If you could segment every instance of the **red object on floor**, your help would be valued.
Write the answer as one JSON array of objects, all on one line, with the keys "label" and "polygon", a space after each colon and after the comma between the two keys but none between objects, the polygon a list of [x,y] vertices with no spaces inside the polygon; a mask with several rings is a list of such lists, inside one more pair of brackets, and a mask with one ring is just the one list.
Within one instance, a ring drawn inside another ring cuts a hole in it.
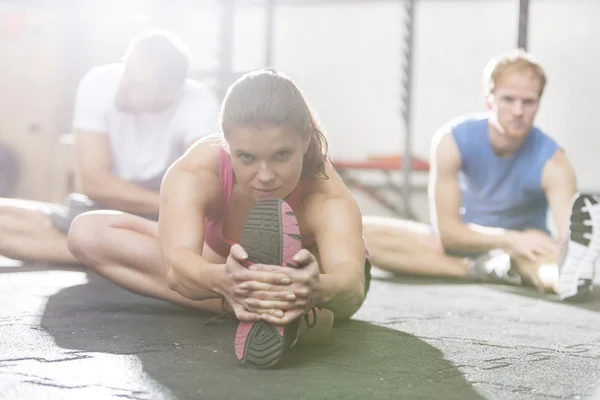
[{"label": "red object on floor", "polygon": [[[361,161],[333,160],[333,164],[336,169],[359,169],[382,170],[386,171],[391,170],[402,170],[404,166],[403,163],[404,161],[401,155],[393,155],[395,156],[370,157],[366,160]],[[427,172],[430,168],[430,163],[418,157],[412,156],[411,163],[411,167],[413,171]]]},{"label": "red object on floor", "polygon": [[[363,192],[389,210],[399,215],[406,214],[405,217],[416,219],[409,206],[403,210],[396,205],[395,202],[380,193],[383,190],[389,190],[400,193],[405,198],[401,187],[392,180],[392,172],[401,172],[404,168],[404,160],[402,155],[390,155],[388,156],[371,156],[364,160],[333,160],[332,164],[349,188]],[[382,185],[369,184],[364,182],[352,175],[351,171],[361,171],[378,171],[384,174],[386,178],[386,182]],[[411,158],[411,171],[425,173],[429,172],[430,168],[429,162],[413,155]],[[403,198],[406,205],[410,205],[410,199]]]}]

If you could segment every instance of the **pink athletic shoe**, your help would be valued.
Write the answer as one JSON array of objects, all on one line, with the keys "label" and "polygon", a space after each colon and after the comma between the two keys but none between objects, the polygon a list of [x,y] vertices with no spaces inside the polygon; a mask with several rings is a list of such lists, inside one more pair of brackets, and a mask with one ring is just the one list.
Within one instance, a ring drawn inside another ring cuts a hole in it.
[{"label": "pink athletic shoe", "polygon": [[[292,257],[301,249],[301,238],[297,220],[290,206],[284,200],[273,198],[262,199],[254,205],[246,219],[241,238],[240,245],[246,250],[250,262],[271,265],[278,265],[295,267]],[[253,322],[240,322],[237,329],[235,341],[235,350],[238,360],[245,364],[250,364],[259,368],[268,368],[278,364],[285,350],[291,346],[296,339],[299,320],[285,326],[273,325],[263,321]]]}]

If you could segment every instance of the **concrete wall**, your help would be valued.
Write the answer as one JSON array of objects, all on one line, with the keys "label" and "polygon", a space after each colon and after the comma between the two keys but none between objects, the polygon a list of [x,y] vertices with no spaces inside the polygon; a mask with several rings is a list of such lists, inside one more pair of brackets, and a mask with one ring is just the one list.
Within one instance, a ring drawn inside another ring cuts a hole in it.
[{"label": "concrete wall", "polygon": [[[374,1],[307,5],[279,4],[275,16],[274,67],[291,75],[303,90],[324,124],[331,141],[334,156],[342,158],[361,158],[369,155],[404,151],[404,125],[400,114],[402,90],[405,10],[400,2]],[[430,140],[435,130],[449,118],[461,113],[484,110],[481,89],[481,69],[492,55],[515,48],[517,41],[518,0],[459,1],[422,0],[417,2],[414,68],[413,153],[427,158]],[[529,48],[548,70],[549,82],[537,123],[566,148],[576,169],[581,189],[600,191],[600,182],[595,179],[596,155],[600,150],[596,135],[595,99],[600,90],[596,70],[600,62],[600,25],[593,23],[600,14],[600,2],[593,0],[531,0],[529,38]],[[247,7],[237,12],[235,66],[241,70],[263,67],[264,15],[259,7]]]},{"label": "concrete wall", "polygon": [[548,87],[539,116],[539,124],[550,133],[563,145],[575,167],[580,185],[583,189],[600,192],[600,182],[597,171],[600,165],[598,158],[600,151],[600,130],[598,120],[598,98],[600,91],[600,26],[597,21],[600,16],[600,1],[594,0],[532,0],[530,30],[530,48],[545,67],[549,78]]},{"label": "concrete wall", "polygon": [[[298,83],[324,125],[335,157],[359,159],[375,154],[404,152],[404,122],[401,117],[403,85],[405,10],[401,1],[323,2],[301,6],[280,0],[275,16],[272,66],[288,74]],[[421,0],[417,2],[413,90],[413,153],[426,158],[431,138],[437,128],[451,117],[465,112],[482,111],[481,70],[491,56],[514,48],[517,41],[518,0]],[[531,0],[529,46],[548,71],[549,82],[537,123],[566,148],[575,166],[582,189],[600,191],[600,183],[595,178],[596,154],[600,151],[595,120],[597,94],[600,90],[596,69],[600,62],[600,25],[594,23],[600,12],[600,0]],[[80,50],[86,54],[88,65],[118,60],[125,48],[129,37],[156,26],[172,29],[188,42],[193,52],[193,65],[196,71],[218,67],[219,8],[180,1],[171,3],[137,0],[124,9],[118,0],[106,0],[101,7],[91,2],[78,29],[85,28],[78,42],[88,44]],[[52,58],[52,69],[46,68],[45,83],[30,85],[31,95],[12,95],[18,85],[14,79],[9,90],[4,76],[15,74],[17,65],[29,65],[18,74],[30,71],[33,81],[42,80],[24,47],[2,37],[0,41],[4,75],[0,82],[5,95],[0,108],[5,114],[22,115],[25,121],[42,106],[56,115],[56,106],[34,94],[43,88],[44,96],[49,94],[48,84],[57,93],[56,83],[65,81],[57,60]],[[258,1],[245,1],[235,16],[233,69],[241,71],[265,67],[265,12]],[[68,43],[52,44],[48,41],[61,39],[58,33],[29,46],[47,59],[52,51],[63,51]],[[65,20],[60,10],[46,11],[45,24]],[[17,5],[0,6],[0,17],[14,11]],[[65,29],[48,27],[49,32],[61,32]],[[81,74],[87,65],[81,66],[74,75]],[[72,84],[62,91],[74,90]]]}]

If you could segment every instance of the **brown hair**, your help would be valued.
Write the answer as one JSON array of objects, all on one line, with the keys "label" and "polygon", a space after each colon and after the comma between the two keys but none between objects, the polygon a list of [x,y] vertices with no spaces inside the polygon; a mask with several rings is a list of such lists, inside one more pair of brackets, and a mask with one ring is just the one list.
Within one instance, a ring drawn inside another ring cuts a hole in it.
[{"label": "brown hair", "polygon": [[488,62],[484,69],[483,78],[484,93],[486,96],[492,94],[499,79],[503,74],[509,70],[520,70],[518,71],[528,70],[532,72],[540,79],[541,87],[539,95],[542,96],[547,80],[545,72],[541,65],[533,59],[533,57],[523,49],[519,49],[495,56]]},{"label": "brown hair", "polygon": [[321,177],[328,178],[325,171],[325,165],[328,155],[328,143],[303,95],[291,79],[270,68],[245,74],[229,87],[222,105],[221,114],[221,128],[225,138],[234,126],[242,126],[258,128],[269,126],[285,127],[309,140],[309,145],[304,157],[301,178],[307,179]]}]

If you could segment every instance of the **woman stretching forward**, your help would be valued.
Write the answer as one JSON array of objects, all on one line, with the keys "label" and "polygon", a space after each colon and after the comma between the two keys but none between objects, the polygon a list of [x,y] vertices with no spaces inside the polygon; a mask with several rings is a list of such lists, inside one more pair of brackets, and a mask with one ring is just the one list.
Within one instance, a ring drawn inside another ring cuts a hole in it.
[{"label": "woman stretching forward", "polygon": [[222,134],[202,139],[168,170],[161,188],[160,216],[158,223],[125,213],[95,211],[83,214],[74,221],[68,236],[69,248],[78,259],[106,278],[131,291],[177,304],[218,313],[224,310],[234,313],[239,321],[235,346],[238,359],[260,367],[271,367],[279,361],[284,351],[300,339],[321,341],[329,336],[334,319],[350,318],[361,306],[369,286],[370,266],[362,235],[361,213],[354,197],[328,162],[326,141],[300,91],[290,79],[272,70],[264,70],[244,75],[230,87],[222,105],[221,116]]}]

